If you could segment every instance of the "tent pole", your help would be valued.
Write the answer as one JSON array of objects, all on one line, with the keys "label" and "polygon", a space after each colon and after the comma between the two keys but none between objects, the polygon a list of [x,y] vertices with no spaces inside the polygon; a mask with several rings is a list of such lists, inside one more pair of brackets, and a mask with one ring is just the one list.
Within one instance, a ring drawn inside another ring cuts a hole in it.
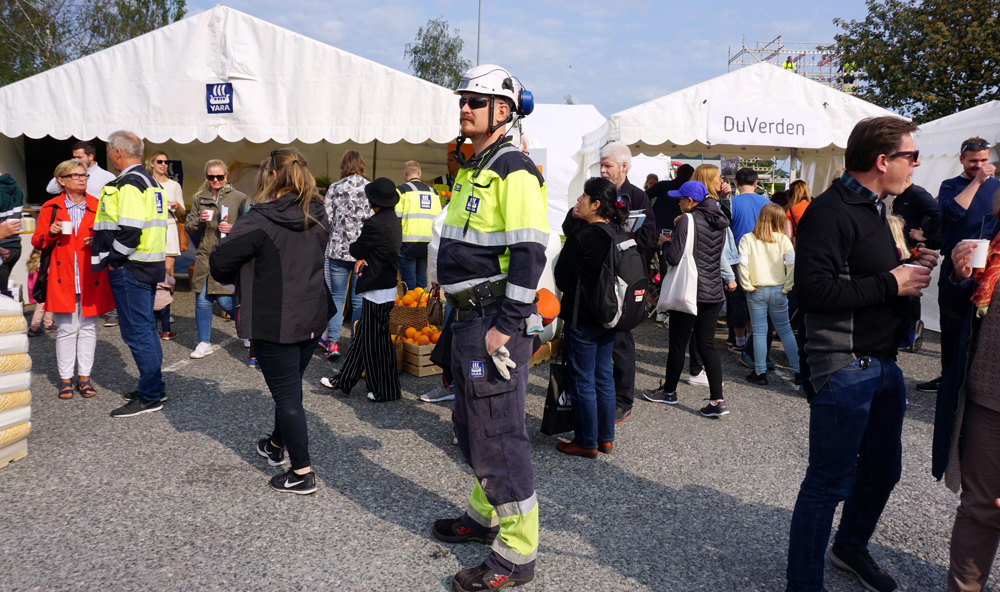
[{"label": "tent pole", "polygon": [[376,172],[377,170],[377,150],[378,144],[377,139],[374,141],[373,152],[372,178],[373,179],[377,178]]}]

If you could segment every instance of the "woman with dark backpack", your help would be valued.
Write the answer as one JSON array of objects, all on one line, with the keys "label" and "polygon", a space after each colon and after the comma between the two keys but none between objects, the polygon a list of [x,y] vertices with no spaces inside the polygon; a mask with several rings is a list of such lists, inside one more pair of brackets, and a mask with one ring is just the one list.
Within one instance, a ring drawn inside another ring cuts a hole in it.
[{"label": "woman with dark backpack", "polygon": [[556,285],[563,293],[560,316],[566,322],[564,332],[567,367],[568,391],[571,395],[574,420],[574,439],[570,442],[559,442],[556,449],[566,454],[596,459],[598,452],[611,453],[613,445],[615,426],[616,395],[612,371],[612,356],[615,332],[606,328],[590,308],[588,295],[598,292],[597,282],[601,276],[601,269],[610,250],[613,235],[600,226],[614,225],[619,228],[625,220],[627,209],[618,199],[614,185],[606,179],[595,177],[587,181],[574,209],[574,217],[588,223],[569,236],[556,264],[554,274]]}]

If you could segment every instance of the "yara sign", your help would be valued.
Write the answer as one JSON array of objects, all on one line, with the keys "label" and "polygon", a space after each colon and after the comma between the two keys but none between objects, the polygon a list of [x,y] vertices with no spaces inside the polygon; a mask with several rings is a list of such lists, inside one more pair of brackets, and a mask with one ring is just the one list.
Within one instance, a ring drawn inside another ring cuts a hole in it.
[{"label": "yara sign", "polygon": [[730,144],[752,146],[777,146],[795,148],[820,148],[823,142],[819,135],[819,112],[812,109],[763,105],[709,105],[708,116],[707,138],[711,144]]},{"label": "yara sign", "polygon": [[206,84],[206,103],[207,113],[211,114],[220,113],[233,113],[233,88],[232,83],[216,83],[214,84]]}]

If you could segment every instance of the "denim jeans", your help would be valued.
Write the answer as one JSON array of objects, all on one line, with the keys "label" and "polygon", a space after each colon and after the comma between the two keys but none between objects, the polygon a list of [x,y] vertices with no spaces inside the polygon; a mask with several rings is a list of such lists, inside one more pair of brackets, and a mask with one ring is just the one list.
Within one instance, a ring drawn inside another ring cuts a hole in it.
[{"label": "denim jeans", "polygon": [[766,344],[768,320],[769,315],[781,341],[792,369],[796,373],[800,371],[798,352],[798,346],[791,328],[788,313],[788,303],[786,295],[782,293],[782,286],[759,286],[755,291],[747,293],[747,300],[754,329],[752,337],[754,341],[753,349],[754,353],[755,373],[762,375],[766,373],[766,365],[767,349]]},{"label": "denim jeans", "polygon": [[835,544],[848,550],[865,550],[887,501],[901,474],[901,433],[906,404],[906,392],[902,372],[893,360],[873,358],[865,356],[833,374],[810,402],[809,464],[792,514],[787,571],[788,591],[823,591],[824,557],[837,504],[845,501]]},{"label": "denim jeans", "polygon": [[399,270],[400,280],[406,285],[407,289],[412,289],[418,287],[427,288],[427,257],[411,258],[400,255],[399,260]]},{"label": "denim jeans", "polygon": [[157,334],[153,308],[155,292],[155,285],[138,282],[130,270],[123,268],[108,270],[109,283],[118,313],[119,327],[122,338],[131,351],[139,373],[138,389],[139,397],[145,401],[159,401],[165,390],[161,369],[162,363],[162,353],[160,340]]},{"label": "denim jeans", "polygon": [[596,449],[598,442],[605,443],[614,441],[616,394],[612,368],[612,355],[616,333],[599,327],[568,327],[564,329],[566,344],[567,376],[567,389],[571,395],[574,421],[574,443],[584,449]]},{"label": "denim jeans", "polygon": [[346,301],[349,278],[352,278],[351,291],[352,316],[351,321],[351,336],[352,342],[354,335],[354,322],[360,318],[362,307],[362,298],[356,291],[356,287],[358,276],[353,273],[354,262],[335,259],[328,259],[328,268],[330,283],[330,290],[335,303],[337,311],[329,321],[328,330],[328,339],[331,343],[335,343],[339,340],[343,323],[343,313]]},{"label": "denim jeans", "polygon": [[286,446],[293,470],[305,468],[311,465],[308,450],[308,433],[306,417],[302,401],[302,378],[318,342],[317,338],[297,343],[286,344],[255,339],[251,342],[263,376],[271,392],[275,405],[275,424],[270,439],[277,446]]},{"label": "denim jeans", "polygon": [[233,296],[229,294],[219,294],[217,295],[207,294],[207,281],[200,292],[196,294],[195,309],[195,318],[199,342],[209,342],[210,338],[213,319],[212,310],[213,302],[217,302],[221,308],[225,311],[232,317],[234,317],[233,303]]}]

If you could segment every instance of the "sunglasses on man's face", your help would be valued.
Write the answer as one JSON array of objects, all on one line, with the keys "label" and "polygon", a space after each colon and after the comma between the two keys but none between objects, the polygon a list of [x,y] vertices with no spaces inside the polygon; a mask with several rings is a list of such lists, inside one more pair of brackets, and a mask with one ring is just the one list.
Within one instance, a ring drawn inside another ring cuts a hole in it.
[{"label": "sunglasses on man's face", "polygon": [[461,108],[468,104],[470,108],[474,110],[484,108],[489,104],[489,98],[485,97],[459,97],[459,107]]},{"label": "sunglasses on man's face", "polygon": [[912,151],[902,151],[891,154],[890,157],[891,158],[905,157],[910,159],[912,163],[916,164],[919,160],[919,150],[914,150]]},{"label": "sunglasses on man's face", "polygon": [[207,180],[212,181],[222,181],[225,179],[225,175],[206,175]]},{"label": "sunglasses on man's face", "polygon": [[988,142],[984,141],[977,141],[973,142],[968,142],[962,145],[961,152],[963,154],[969,151],[976,151],[987,150],[991,148],[991,146]]}]

